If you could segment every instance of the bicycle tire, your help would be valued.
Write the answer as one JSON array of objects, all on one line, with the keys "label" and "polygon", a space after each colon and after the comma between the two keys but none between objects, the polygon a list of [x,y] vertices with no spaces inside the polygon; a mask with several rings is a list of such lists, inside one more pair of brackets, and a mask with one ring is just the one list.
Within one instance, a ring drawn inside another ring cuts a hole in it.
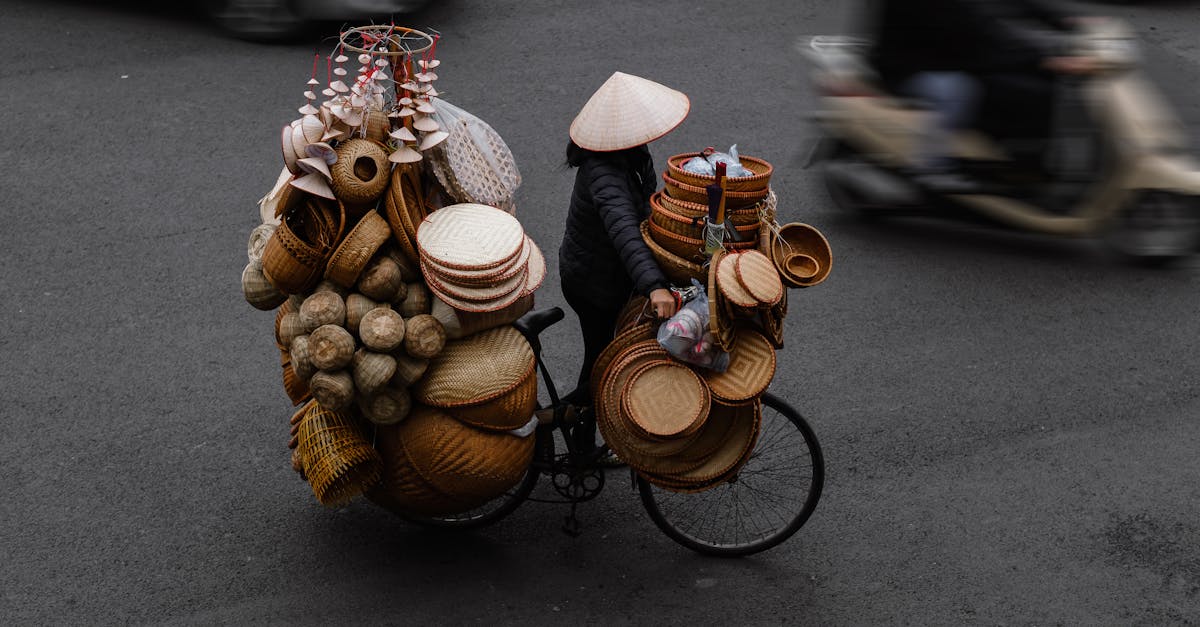
[{"label": "bicycle tire", "polygon": [[455,515],[426,517],[406,514],[401,516],[409,522],[427,527],[447,529],[467,530],[485,527],[495,523],[508,516],[526,501],[536,486],[542,473],[536,463],[543,458],[545,446],[554,447],[552,431],[540,428],[535,433],[536,441],[533,461],[519,482],[512,488],[500,496],[476,508]]},{"label": "bicycle tire", "polygon": [[[824,459],[815,433],[798,411],[774,395],[767,393],[763,395],[763,421],[760,434],[750,459],[733,479],[699,493],[679,493],[659,488],[639,476],[638,485],[643,506],[658,528],[674,541],[701,554],[723,557],[741,557],[775,547],[792,536],[805,524],[817,505],[824,483]],[[785,500],[787,510],[780,514],[779,500],[786,496],[769,491],[773,474],[786,479],[793,469],[798,479],[789,491],[799,491],[802,498]],[[766,529],[748,530],[743,528],[753,523],[747,514],[754,505],[766,506],[768,501],[774,501],[773,509],[779,524],[772,522]],[[794,468],[778,465],[789,460],[800,460]],[[733,513],[729,515],[728,506],[733,506]],[[802,463],[805,456],[810,463]]]}]

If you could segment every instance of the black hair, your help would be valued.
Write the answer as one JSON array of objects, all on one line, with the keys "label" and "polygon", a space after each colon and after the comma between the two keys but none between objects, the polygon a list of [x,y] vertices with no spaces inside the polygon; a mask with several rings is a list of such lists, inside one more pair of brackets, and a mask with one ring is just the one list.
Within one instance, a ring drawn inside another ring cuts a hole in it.
[{"label": "black hair", "polygon": [[565,153],[565,167],[570,168],[575,168],[582,164],[585,158],[590,154],[599,154],[625,157],[649,155],[649,150],[647,145],[643,144],[626,149],[615,151],[593,151],[579,146],[569,138]]}]

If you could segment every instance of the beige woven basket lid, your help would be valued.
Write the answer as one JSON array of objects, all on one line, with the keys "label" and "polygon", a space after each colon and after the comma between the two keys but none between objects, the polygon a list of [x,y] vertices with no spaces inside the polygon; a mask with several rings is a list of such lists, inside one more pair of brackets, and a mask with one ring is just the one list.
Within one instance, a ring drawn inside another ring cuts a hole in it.
[{"label": "beige woven basket lid", "polygon": [[726,372],[704,371],[703,376],[707,382],[714,397],[725,401],[734,403],[755,397],[763,393],[772,381],[776,366],[776,356],[773,346],[762,334],[754,330],[743,328],[738,331],[736,339],[730,350],[730,362]]},{"label": "beige woven basket lid", "polygon": [[525,246],[531,251],[527,265],[528,270],[526,282],[522,290],[522,295],[528,295],[533,293],[541,286],[545,279],[547,274],[547,266],[545,258],[540,249],[533,240],[527,237]]},{"label": "beige woven basket lid", "polygon": [[738,280],[737,269],[737,262],[743,253],[730,253],[722,256],[717,267],[717,286],[723,297],[736,306],[748,308],[756,307],[759,303],[758,299],[746,289],[744,285]]},{"label": "beige woven basket lid", "polygon": [[442,267],[463,270],[482,270],[501,266],[518,255],[525,241],[523,229],[516,218],[496,208],[477,204],[464,203],[445,207],[428,215],[418,228],[416,241],[420,254]]},{"label": "beige woven basket lid", "polygon": [[427,266],[437,277],[440,282],[466,286],[487,286],[510,279],[518,274],[524,272],[532,252],[529,245],[531,241],[526,237],[519,254],[509,261],[498,267],[479,270],[463,270],[445,267],[440,265],[428,258],[422,259],[422,263]]},{"label": "beige woven basket lid", "polygon": [[709,409],[710,396],[706,385],[692,370],[678,362],[668,360],[652,364],[631,375],[622,394],[623,409],[633,422],[650,435],[661,438],[672,438],[697,430],[707,416]]},{"label": "beige woven basket lid", "polygon": [[647,79],[615,71],[590,98],[572,122],[569,133],[572,140],[582,148],[597,151],[616,151],[648,143],[670,132],[686,118],[690,108],[689,98],[683,93]]},{"label": "beige woven basket lid", "polygon": [[425,404],[440,407],[452,407],[479,403],[498,397],[523,383],[535,365],[533,350],[518,330],[511,326],[501,326],[459,340],[447,342],[441,353],[431,360],[424,377],[413,386],[414,398]]},{"label": "beige woven basket lid", "polygon": [[691,442],[691,437],[665,441],[650,440],[635,433],[636,427],[623,412],[622,394],[631,375],[643,366],[661,361],[668,357],[666,353],[653,338],[633,344],[621,351],[612,365],[606,369],[600,380],[600,388],[594,389],[597,423],[605,440],[617,455],[635,469],[649,468],[654,457],[665,457],[679,452]]},{"label": "beige woven basket lid", "polygon": [[518,289],[506,295],[495,299],[483,301],[474,301],[458,298],[446,293],[440,289],[440,286],[435,279],[428,281],[427,285],[434,296],[452,308],[462,312],[479,314],[500,311],[508,308],[525,297],[522,290]]},{"label": "beige woven basket lid", "polygon": [[478,285],[462,284],[446,278],[428,264],[422,263],[422,270],[431,289],[459,300],[477,303],[493,302],[511,295],[514,291],[518,292],[523,289],[527,279],[527,273],[525,268],[520,268],[518,273],[508,278]]},{"label": "beige woven basket lid", "polygon": [[657,325],[650,321],[632,326],[619,332],[597,358],[589,375],[590,389],[595,396],[601,393],[602,378],[609,367],[623,350],[640,341],[655,340],[656,336]]},{"label": "beige woven basket lid", "polygon": [[735,272],[739,284],[757,301],[758,305],[769,306],[776,304],[783,296],[784,288],[778,272],[773,261],[762,253],[756,250],[750,250],[736,255]]}]

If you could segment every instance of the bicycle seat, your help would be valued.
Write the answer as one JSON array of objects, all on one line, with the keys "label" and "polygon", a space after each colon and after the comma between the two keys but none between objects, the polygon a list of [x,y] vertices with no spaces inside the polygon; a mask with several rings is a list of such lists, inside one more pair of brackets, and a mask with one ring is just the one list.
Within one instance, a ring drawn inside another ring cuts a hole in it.
[{"label": "bicycle seat", "polygon": [[513,323],[514,327],[524,335],[536,354],[540,354],[541,348],[538,337],[540,333],[550,326],[564,319],[565,313],[559,306],[529,312]]}]

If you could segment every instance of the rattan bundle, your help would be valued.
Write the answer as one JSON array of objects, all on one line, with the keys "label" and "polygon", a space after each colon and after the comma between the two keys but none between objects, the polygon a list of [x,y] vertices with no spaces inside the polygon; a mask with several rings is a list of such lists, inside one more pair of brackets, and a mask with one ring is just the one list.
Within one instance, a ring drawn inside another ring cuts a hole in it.
[{"label": "rattan bundle", "polygon": [[379,481],[381,469],[381,457],[366,439],[351,414],[328,410],[313,402],[299,424],[298,439],[298,456],[306,478],[319,502],[325,505],[341,504],[373,487]]},{"label": "rattan bundle", "polygon": [[403,514],[433,516],[464,512],[495,498],[516,484],[529,466],[533,454],[534,438],[487,432],[470,427],[436,408],[416,406],[406,421],[397,426],[380,428],[377,433],[377,445],[384,460],[383,481],[367,496],[382,506]]}]

